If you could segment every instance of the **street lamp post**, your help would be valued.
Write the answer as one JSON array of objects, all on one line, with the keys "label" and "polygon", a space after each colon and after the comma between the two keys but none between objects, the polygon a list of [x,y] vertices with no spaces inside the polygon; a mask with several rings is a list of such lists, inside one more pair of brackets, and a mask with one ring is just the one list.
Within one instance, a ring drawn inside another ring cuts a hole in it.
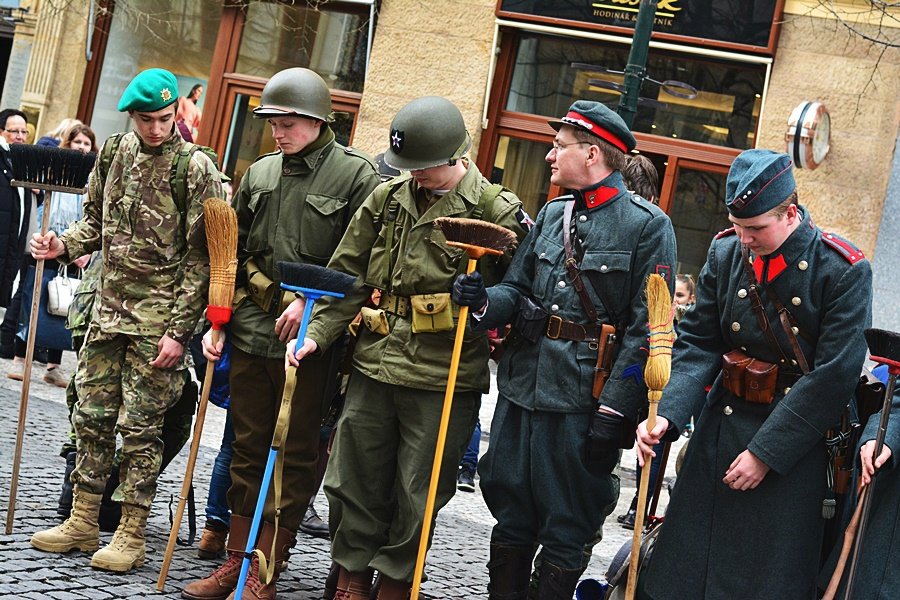
[{"label": "street lamp post", "polygon": [[632,126],[637,109],[641,85],[646,75],[646,65],[650,38],[657,6],[657,0],[641,0],[640,6],[627,65],[624,72],[624,88],[617,111],[630,129]]}]

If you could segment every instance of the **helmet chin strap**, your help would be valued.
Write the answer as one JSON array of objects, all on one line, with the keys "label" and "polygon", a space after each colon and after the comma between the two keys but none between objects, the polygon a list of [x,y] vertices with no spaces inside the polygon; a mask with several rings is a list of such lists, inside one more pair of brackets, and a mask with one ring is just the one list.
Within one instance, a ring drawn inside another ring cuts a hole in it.
[{"label": "helmet chin strap", "polygon": [[465,137],[461,145],[455,150],[453,154],[450,158],[448,162],[448,166],[454,166],[459,159],[468,152],[471,147],[472,143],[471,135],[466,131]]}]

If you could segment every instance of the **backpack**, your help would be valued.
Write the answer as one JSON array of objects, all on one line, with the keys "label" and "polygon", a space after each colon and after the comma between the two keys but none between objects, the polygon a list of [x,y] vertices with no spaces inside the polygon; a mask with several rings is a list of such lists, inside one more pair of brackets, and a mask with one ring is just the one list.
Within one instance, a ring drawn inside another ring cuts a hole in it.
[{"label": "backpack", "polygon": [[[194,153],[199,151],[209,157],[218,170],[219,163],[217,153],[209,147],[191,143],[184,143],[174,157],[170,172],[170,183],[174,201],[180,212],[185,212],[188,202],[187,178],[190,160]],[[121,140],[125,133],[117,133],[110,136],[104,145],[98,160],[98,171],[104,181],[108,173],[111,163],[118,150]]]}]

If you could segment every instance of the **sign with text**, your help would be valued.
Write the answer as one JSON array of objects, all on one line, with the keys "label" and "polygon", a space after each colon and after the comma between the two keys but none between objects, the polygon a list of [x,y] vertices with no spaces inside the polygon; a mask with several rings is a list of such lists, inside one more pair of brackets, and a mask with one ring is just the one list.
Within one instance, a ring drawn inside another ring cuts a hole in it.
[{"label": "sign with text", "polygon": [[[751,46],[766,49],[770,48],[770,36],[773,29],[778,0],[658,0],[653,28],[654,32],[694,38],[689,42],[700,45],[709,45],[716,42]],[[498,15],[508,18],[522,18],[544,22],[562,20],[571,22],[574,26],[587,26],[593,28],[608,26],[633,29],[636,22],[641,0],[499,0]]]}]

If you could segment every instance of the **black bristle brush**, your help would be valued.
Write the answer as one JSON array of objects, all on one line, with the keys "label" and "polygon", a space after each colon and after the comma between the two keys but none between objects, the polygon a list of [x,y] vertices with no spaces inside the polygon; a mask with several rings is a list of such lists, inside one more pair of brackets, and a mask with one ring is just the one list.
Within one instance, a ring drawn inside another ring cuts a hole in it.
[{"label": "black bristle brush", "polygon": [[11,184],[15,186],[42,190],[75,193],[84,193],[89,176],[96,160],[96,153],[83,153],[77,150],[24,144],[12,144],[9,153],[13,169],[13,180]]}]

